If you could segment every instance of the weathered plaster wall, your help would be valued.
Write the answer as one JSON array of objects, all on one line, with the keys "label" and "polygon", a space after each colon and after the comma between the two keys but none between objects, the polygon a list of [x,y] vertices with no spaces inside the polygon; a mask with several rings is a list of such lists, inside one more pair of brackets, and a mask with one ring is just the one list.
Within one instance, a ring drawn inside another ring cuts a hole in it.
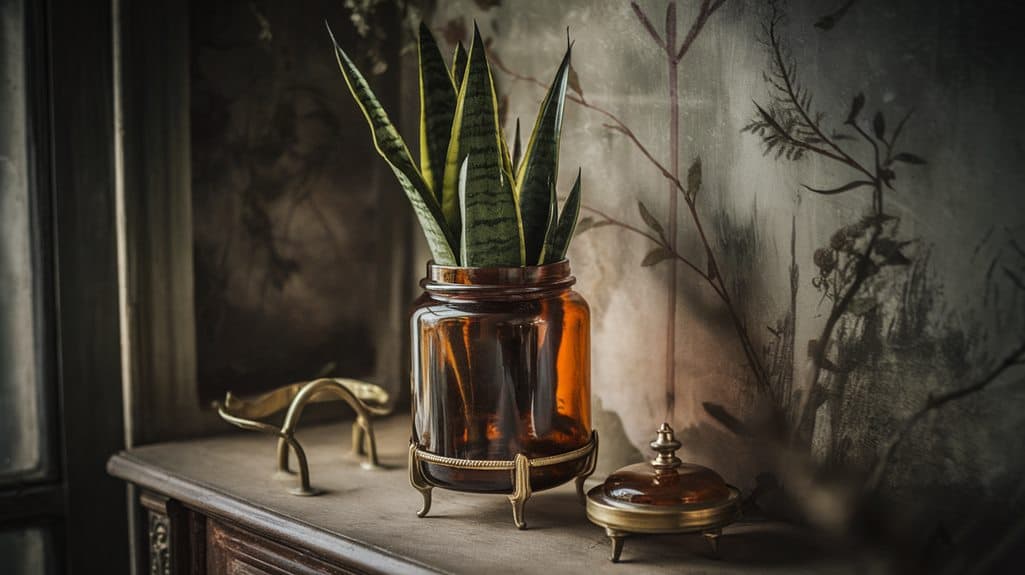
[{"label": "weathered plaster wall", "polygon": [[[577,77],[563,135],[560,190],[566,193],[577,166],[583,166],[585,203],[598,226],[579,235],[569,253],[580,287],[593,307],[593,370],[596,424],[607,438],[601,466],[607,470],[638,456],[659,422],[668,418],[682,434],[687,458],[715,466],[731,481],[748,489],[783,482],[798,499],[797,512],[825,526],[848,528],[864,492],[900,501],[905,523],[922,527],[923,539],[941,528],[967,541],[961,517],[1004,517],[993,510],[1021,508],[1023,462],[1011,449],[1025,422],[1023,372],[1013,363],[1021,358],[1025,296],[1025,211],[1023,207],[1023,43],[1007,23],[1014,21],[1012,4],[857,0],[770,2],[727,0],[704,19],[698,0],[677,2],[677,48],[697,20],[705,19],[679,62],[679,147],[672,149],[668,59],[629,2],[577,0],[523,2],[440,1],[432,26],[448,40],[457,39],[476,17],[500,65],[495,78],[508,101],[506,129],[510,134],[517,116],[529,127],[544,91],[528,78],[549,82],[571,31]],[[642,265],[657,244],[638,232],[659,235],[638,213],[640,200],[668,234],[673,194],[678,194],[676,255],[694,264],[698,272],[676,260],[676,310],[668,304],[672,258]],[[654,161],[673,172],[674,156],[683,188],[698,188],[688,169],[700,157],[701,179],[693,218],[681,191],[673,189]],[[660,38],[666,38],[666,0],[636,3]],[[669,316],[675,327],[674,383],[667,388],[665,349]],[[792,139],[767,150],[766,139],[782,128]],[[760,371],[746,358],[739,334],[746,334]],[[813,193],[860,181],[869,183],[834,193]],[[843,470],[838,481],[822,481],[823,470]],[[711,269],[698,221],[718,266]],[[844,121],[863,96],[853,125]],[[618,428],[627,440],[611,449]],[[802,110],[821,133],[802,123]],[[786,73],[773,63],[778,48]]]}]

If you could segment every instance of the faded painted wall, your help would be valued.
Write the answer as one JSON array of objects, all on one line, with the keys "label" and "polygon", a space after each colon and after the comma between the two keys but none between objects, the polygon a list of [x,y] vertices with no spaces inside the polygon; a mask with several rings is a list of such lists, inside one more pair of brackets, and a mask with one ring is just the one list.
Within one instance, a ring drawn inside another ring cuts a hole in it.
[{"label": "faded painted wall", "polygon": [[441,38],[459,40],[475,18],[490,41],[509,134],[517,117],[529,122],[556,66],[570,28],[576,76],[563,139],[560,188],[565,195],[577,166],[584,167],[585,227],[570,250],[572,265],[593,310],[593,386],[606,471],[637,457],[663,418],[681,429],[687,458],[713,466],[753,495],[748,504],[762,511],[797,515],[838,532],[852,532],[866,515],[894,509],[893,530],[963,551],[989,527],[1022,515],[1025,462],[1010,449],[1025,424],[1025,324],[1025,212],[1022,208],[1023,43],[1007,24],[1014,21],[1011,4],[856,0],[774,2],[736,1],[528,1],[510,2],[441,1],[432,21]]}]

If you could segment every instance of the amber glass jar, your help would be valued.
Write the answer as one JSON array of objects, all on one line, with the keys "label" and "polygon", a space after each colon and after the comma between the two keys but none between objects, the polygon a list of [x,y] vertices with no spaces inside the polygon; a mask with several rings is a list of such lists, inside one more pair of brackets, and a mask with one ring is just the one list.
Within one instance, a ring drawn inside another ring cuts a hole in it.
[{"label": "amber glass jar", "polygon": [[[464,268],[428,264],[427,277],[420,282],[425,293],[416,301],[411,318],[412,340],[412,392],[413,438],[419,448],[434,454],[467,460],[513,460],[518,453],[533,458],[565,453],[587,445],[591,431],[590,394],[590,321],[588,304],[571,287],[575,282],[567,261],[540,266],[507,268]],[[512,473],[501,470],[464,470],[426,462],[422,465],[427,479],[436,486],[474,492],[511,492]],[[583,470],[585,460],[531,468],[531,489],[539,490],[565,483]]]}]

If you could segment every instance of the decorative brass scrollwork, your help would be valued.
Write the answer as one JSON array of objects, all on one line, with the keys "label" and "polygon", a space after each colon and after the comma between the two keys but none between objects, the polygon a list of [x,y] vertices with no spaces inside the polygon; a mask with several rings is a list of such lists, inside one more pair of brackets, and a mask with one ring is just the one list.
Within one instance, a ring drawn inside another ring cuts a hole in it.
[{"label": "decorative brass scrollwork", "polygon": [[[342,400],[352,407],[356,414],[352,430],[352,447],[354,455],[362,459],[361,466],[365,469],[375,469],[379,467],[376,444],[371,417],[389,415],[394,407],[386,390],[374,384],[352,379],[332,378],[321,378],[314,381],[294,383],[255,397],[246,398],[236,396],[228,392],[223,403],[215,403],[219,417],[239,428],[263,432],[277,437],[277,473],[289,474],[289,448],[294,451],[298,462],[300,486],[289,490],[293,495],[310,496],[320,493],[311,486],[309,468],[305,452],[295,436],[295,431],[306,404]],[[274,414],[288,408],[281,428],[258,420]]]}]

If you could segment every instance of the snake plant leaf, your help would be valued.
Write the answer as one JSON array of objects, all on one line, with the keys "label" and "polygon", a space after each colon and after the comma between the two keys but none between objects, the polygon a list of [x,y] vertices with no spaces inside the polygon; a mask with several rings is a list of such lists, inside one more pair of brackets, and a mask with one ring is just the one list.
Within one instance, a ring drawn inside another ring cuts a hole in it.
[{"label": "snake plant leaf", "polygon": [[553,246],[554,234],[556,233],[558,222],[558,200],[556,190],[554,184],[550,186],[550,196],[549,217],[545,236],[541,252],[536,262],[527,261],[528,265],[541,265],[546,263],[547,254],[554,249]]},{"label": "snake plant leaf", "polygon": [[519,170],[519,166],[522,158],[521,133],[520,126],[520,121],[517,117],[516,123],[514,145],[512,155],[513,173],[517,174]]},{"label": "snake plant leaf", "polygon": [[538,261],[548,227],[551,186],[557,181],[559,145],[562,124],[569,66],[571,57],[571,46],[567,46],[567,51],[543,102],[516,176],[518,188],[517,193],[524,229],[525,254],[527,261]]},{"label": "snake plant leaf", "polygon": [[581,181],[581,172],[578,168],[578,172],[575,182],[559,216],[554,232],[549,239],[545,251],[545,263],[553,263],[565,259],[569,244],[574,234],[580,209]]},{"label": "snake plant leaf", "polygon": [[454,237],[445,226],[442,211],[438,201],[418,170],[407,147],[365,79],[348,56],[338,44],[329,26],[328,31],[334,47],[336,58],[349,89],[368,122],[375,146],[381,156],[387,161],[412,205],[424,232],[435,262],[444,265],[456,265]]},{"label": "snake plant leaf", "polygon": [[451,75],[434,38],[427,26],[421,21],[418,49],[419,62],[420,123],[419,127],[420,149],[420,170],[423,178],[430,186],[436,197],[440,198],[444,175],[446,157],[456,102],[456,92]]},{"label": "snake plant leaf", "polygon": [[[507,143],[505,139],[504,134],[500,134],[500,141],[503,164],[503,168],[505,172],[510,179],[514,183],[512,176],[514,172],[513,163]],[[515,191],[515,184],[514,186]]]},{"label": "snake plant leaf", "polygon": [[493,77],[479,31],[475,25],[473,42],[469,51],[467,67],[460,89],[448,152],[443,197],[443,211],[450,226],[455,222],[454,230],[462,229],[460,256],[463,266],[479,267],[524,265],[522,230],[511,178],[505,170]]},{"label": "snake plant leaf", "polygon": [[456,47],[452,61],[452,68],[451,72],[456,90],[460,88],[465,71],[467,60],[467,53],[463,45],[460,41]]},{"label": "snake plant leaf", "polygon": [[[457,189],[461,214],[466,212],[466,185],[468,169],[468,163],[469,157],[467,156],[463,161],[461,165],[458,178]],[[460,230],[460,244],[459,248],[460,258],[460,265],[465,267],[469,265],[467,262],[467,226],[462,226]]]}]

